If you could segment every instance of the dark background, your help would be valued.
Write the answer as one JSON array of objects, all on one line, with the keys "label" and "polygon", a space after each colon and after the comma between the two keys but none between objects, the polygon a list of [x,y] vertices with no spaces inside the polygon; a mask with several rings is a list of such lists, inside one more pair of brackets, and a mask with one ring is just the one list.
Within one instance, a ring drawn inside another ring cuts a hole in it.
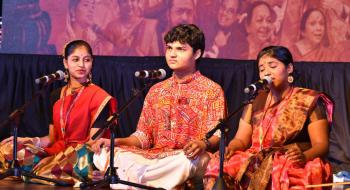
[{"label": "dark background", "polygon": [[[335,101],[334,120],[331,132],[330,158],[336,163],[343,163],[350,167],[350,143],[349,139],[350,133],[349,121],[350,97],[350,65],[346,63],[338,63],[296,62],[295,66],[300,78],[296,80],[296,86],[306,87],[327,93]],[[62,57],[54,55],[31,55],[9,54],[0,54],[0,122],[4,121],[10,113],[31,99],[33,95],[40,87],[34,83],[35,78],[54,72],[59,69],[63,70]],[[165,62],[164,57],[118,57],[98,56],[94,58],[93,73],[93,83],[99,85],[113,96],[117,98],[119,106],[123,106],[132,96],[133,90],[142,88],[145,82],[158,82],[141,80],[134,77],[135,70],[165,68],[167,72],[167,77],[172,75]],[[203,59],[198,66],[201,73],[207,76],[221,85],[224,90],[229,113],[236,109],[246,97],[243,92],[243,88],[258,78],[256,63],[252,61],[247,61],[216,59]],[[19,132],[19,136],[43,136],[48,134],[49,106],[49,92],[66,84],[62,81],[56,81],[48,87],[43,96],[26,110],[21,121]],[[121,119],[118,136],[126,137],[134,132],[141,112],[146,91],[121,115]],[[240,113],[230,121],[229,140],[235,134]],[[12,126],[0,127],[0,139],[10,136]]]}]

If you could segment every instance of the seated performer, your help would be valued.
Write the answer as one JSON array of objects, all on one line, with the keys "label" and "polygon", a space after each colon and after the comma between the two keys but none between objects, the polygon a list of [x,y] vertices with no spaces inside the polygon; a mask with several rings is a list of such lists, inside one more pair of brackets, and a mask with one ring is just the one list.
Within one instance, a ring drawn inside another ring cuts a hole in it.
[{"label": "seated performer", "polygon": [[[87,42],[80,40],[76,40],[68,43],[64,49],[63,60],[65,69],[68,76],[67,80],[68,84],[52,92],[51,96],[52,108],[52,120],[49,129],[49,136],[29,138],[29,137],[18,138],[18,147],[20,165],[24,170],[44,177],[51,178],[73,184],[86,179],[92,174],[93,167],[92,158],[93,154],[90,148],[94,141],[90,138],[98,129],[96,129],[108,118],[109,114],[116,110],[116,100],[98,86],[93,84],[91,80],[91,71],[93,64],[92,50],[90,46]],[[12,149],[13,137],[9,137],[1,142],[0,153],[0,165],[3,170],[8,168],[7,162],[12,160]],[[34,179],[27,179],[34,182],[47,183]]]},{"label": "seated performer", "polygon": [[[224,165],[224,179],[229,189],[241,188],[246,189],[278,189],[303,188],[308,184],[317,184],[327,182],[331,179],[331,166],[323,160],[328,151],[328,137],[334,103],[324,94],[313,90],[293,86],[293,59],[289,50],[281,46],[270,46],[261,50],[257,58],[260,78],[267,76],[271,77],[272,82],[266,91],[261,91],[252,103],[246,106],[241,117],[238,130],[235,136],[228,145]],[[218,155],[209,162],[204,181],[206,189],[212,189],[219,170],[219,162]]]},{"label": "seated performer", "polygon": [[[202,185],[202,179],[209,157],[205,150],[216,149],[219,141],[218,133],[207,140],[203,140],[205,134],[217,124],[219,119],[223,117],[225,112],[224,94],[222,88],[216,83],[201,74],[196,68],[196,64],[203,54],[205,46],[205,40],[203,32],[196,26],[192,24],[182,24],[171,29],[164,38],[166,46],[166,60],[168,65],[173,71],[173,76],[166,80],[158,83],[150,89],[145,99],[143,108],[136,131],[129,138],[115,138],[115,165],[118,169],[118,176],[123,180],[150,186],[171,189],[184,183],[187,179],[192,178],[196,186]],[[109,140],[101,138],[93,147],[96,152],[94,159],[94,163],[98,169],[105,172],[109,164],[109,151],[105,150],[110,147]],[[128,188],[120,184],[114,184],[111,188]],[[102,151],[99,146],[103,146]]]}]

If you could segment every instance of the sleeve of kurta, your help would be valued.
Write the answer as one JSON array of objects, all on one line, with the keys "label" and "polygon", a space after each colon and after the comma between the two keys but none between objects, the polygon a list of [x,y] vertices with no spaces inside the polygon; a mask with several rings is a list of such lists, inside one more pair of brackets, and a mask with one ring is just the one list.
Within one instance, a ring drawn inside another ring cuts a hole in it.
[{"label": "sleeve of kurta", "polygon": [[[223,119],[226,115],[226,109],[225,102],[224,93],[221,87],[218,86],[209,93],[208,98],[208,119],[207,121],[208,131],[215,127],[218,123],[220,119]],[[220,137],[220,130],[216,131],[214,135],[218,137]]]},{"label": "sleeve of kurta", "polygon": [[154,110],[152,106],[154,101],[155,101],[153,94],[152,88],[151,88],[144,101],[144,103],[142,111],[138,122],[137,129],[132,135],[136,137],[140,142],[143,150],[144,149],[150,149],[153,144],[153,138],[152,131],[153,127],[157,127],[155,126],[154,117]]}]

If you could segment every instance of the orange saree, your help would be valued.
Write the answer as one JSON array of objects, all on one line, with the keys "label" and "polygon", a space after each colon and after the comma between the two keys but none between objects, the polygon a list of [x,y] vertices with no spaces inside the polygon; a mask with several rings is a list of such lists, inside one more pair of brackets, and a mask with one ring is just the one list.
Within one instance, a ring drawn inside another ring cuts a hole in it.
[{"label": "orange saree", "polygon": [[[78,182],[83,180],[87,180],[92,171],[92,158],[93,154],[89,146],[85,144],[90,138],[90,130],[96,120],[106,105],[109,105],[110,112],[116,111],[116,101],[109,94],[99,87],[90,83],[88,86],[81,88],[78,92],[71,95],[65,95],[66,87],[62,87],[62,92],[60,98],[54,103],[53,108],[54,139],[51,145],[42,149],[29,144],[19,145],[18,150],[18,157],[21,167],[28,171],[40,176],[61,180],[73,185]],[[12,146],[9,144],[0,148],[0,158],[1,164],[5,169],[7,160],[12,160]],[[33,182],[46,183],[48,182],[32,179],[24,179]],[[6,159],[1,159],[2,156]]]}]

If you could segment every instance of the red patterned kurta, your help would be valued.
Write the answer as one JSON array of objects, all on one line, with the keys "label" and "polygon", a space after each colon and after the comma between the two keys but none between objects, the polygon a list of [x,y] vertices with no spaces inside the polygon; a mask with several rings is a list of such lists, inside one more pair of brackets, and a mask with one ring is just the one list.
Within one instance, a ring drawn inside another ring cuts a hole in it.
[{"label": "red patterned kurta", "polygon": [[[219,85],[202,75],[197,71],[187,81],[180,83],[176,82],[174,76],[153,86],[148,93],[144,102],[144,106],[140,117],[136,132],[132,134],[140,140],[142,148],[130,147],[125,146],[115,148],[114,166],[118,168],[117,172],[120,179],[155,187],[161,187],[165,189],[173,189],[182,184],[189,178],[199,178],[202,182],[202,176],[206,167],[209,156],[204,153],[192,160],[187,158],[182,150],[184,146],[192,140],[202,139],[209,130],[213,128],[224,115],[225,111],[225,107],[224,94],[222,89]],[[94,164],[100,170],[105,171],[109,165],[109,152],[103,149],[100,154],[94,154]],[[127,189],[131,188],[121,184],[111,185],[111,188],[122,189]]]},{"label": "red patterned kurta", "polygon": [[[253,130],[252,135],[252,145],[247,151],[236,151],[234,155],[228,160],[224,164],[225,179],[231,188],[236,188],[240,185],[249,189],[265,189],[271,180],[271,189],[288,189],[292,187],[299,189],[304,189],[306,184],[318,184],[328,182],[331,178],[331,169],[328,163],[319,158],[309,161],[304,166],[294,165],[285,158],[284,151],[294,146],[299,146],[303,150],[307,149],[310,145],[306,143],[288,144],[300,134],[312,111],[315,107],[319,99],[326,107],[328,119],[331,123],[333,104],[325,95],[312,90],[300,88],[292,88],[291,92],[280,102],[270,107],[263,103],[266,99],[267,95],[260,94],[253,103],[251,125]],[[218,177],[219,165],[218,155],[209,162],[206,174],[206,177]],[[262,143],[263,150],[260,152],[260,127],[262,127],[264,137]]]},{"label": "red patterned kurta", "polygon": [[137,130],[133,135],[139,139],[142,145],[142,148],[148,152],[142,151],[145,157],[163,157],[167,154],[158,154],[168,152],[175,149],[181,149],[190,141],[196,139],[202,139],[209,130],[215,126],[220,118],[223,118],[225,109],[224,93],[221,87],[217,84],[201,74],[198,70],[190,79],[182,83],[177,83],[173,76],[168,79],[153,86],[148,93],[144,102],[144,106],[138,123]]}]

